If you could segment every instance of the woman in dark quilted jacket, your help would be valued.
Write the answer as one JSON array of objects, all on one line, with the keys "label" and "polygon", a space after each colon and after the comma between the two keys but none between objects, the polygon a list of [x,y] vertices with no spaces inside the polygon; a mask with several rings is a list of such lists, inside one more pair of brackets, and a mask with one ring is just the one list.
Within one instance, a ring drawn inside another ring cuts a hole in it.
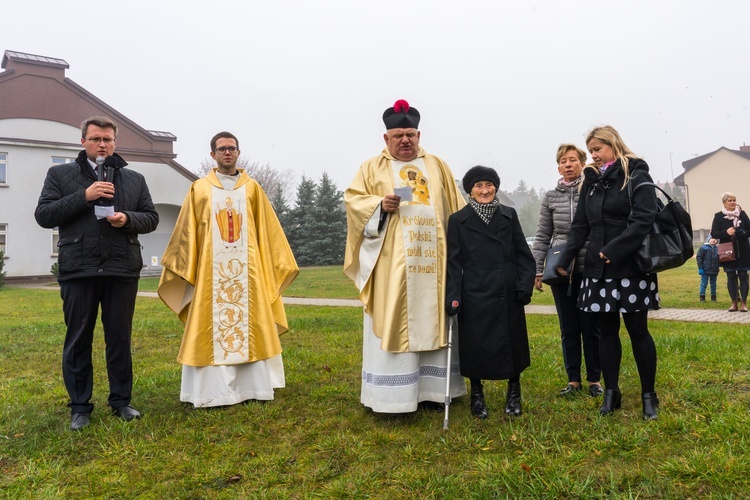
[{"label": "woman in dark quilted jacket", "polygon": [[[568,383],[558,394],[563,397],[570,397],[582,392],[582,379],[581,375],[582,351],[585,362],[588,391],[591,396],[600,396],[604,391],[600,383],[601,367],[599,356],[599,332],[594,315],[577,307],[577,297],[583,277],[584,260],[586,249],[585,243],[576,257],[571,283],[555,284],[549,286],[554,299],[560,326],[563,357]],[[585,152],[573,144],[563,144],[558,147],[556,157],[558,173],[562,176],[554,190],[547,192],[542,202],[536,234],[532,251],[536,264],[535,288],[543,291],[542,279],[548,247],[561,247],[565,245],[578,201],[583,169],[587,156]]]}]

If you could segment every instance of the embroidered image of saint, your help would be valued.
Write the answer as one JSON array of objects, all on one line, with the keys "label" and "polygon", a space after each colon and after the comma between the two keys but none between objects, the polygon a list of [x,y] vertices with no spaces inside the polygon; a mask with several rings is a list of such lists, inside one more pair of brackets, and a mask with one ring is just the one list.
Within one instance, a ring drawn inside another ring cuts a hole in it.
[{"label": "embroidered image of saint", "polygon": [[219,229],[221,238],[226,247],[235,247],[240,239],[242,230],[242,214],[237,211],[234,207],[234,203],[231,197],[225,198],[225,208],[221,208],[217,202],[216,211],[216,219]]},{"label": "embroidered image of saint", "polygon": [[410,187],[413,195],[413,201],[408,203],[413,205],[416,204],[430,205],[429,192],[428,186],[429,182],[427,178],[418,167],[412,164],[407,164],[399,170],[399,175],[402,180],[401,187]]}]

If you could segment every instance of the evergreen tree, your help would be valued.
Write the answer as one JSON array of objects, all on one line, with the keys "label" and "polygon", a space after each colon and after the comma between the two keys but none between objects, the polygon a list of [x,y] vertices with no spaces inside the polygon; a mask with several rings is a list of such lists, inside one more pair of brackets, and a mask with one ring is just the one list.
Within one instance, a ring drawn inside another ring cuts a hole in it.
[{"label": "evergreen tree", "polygon": [[528,186],[527,185],[523,179],[521,179],[513,193],[513,194],[518,195],[528,195],[531,190],[531,192],[535,191],[533,189],[529,190]]},{"label": "evergreen tree", "polygon": [[305,245],[313,236],[313,227],[315,223],[313,211],[317,186],[313,180],[303,175],[300,183],[297,188],[297,194],[294,208],[290,210],[285,231],[291,247],[299,266],[304,266],[314,265],[314,256],[308,254]]},{"label": "evergreen tree", "polygon": [[[538,222],[542,198],[544,194],[542,190],[538,191],[532,188],[528,190],[527,202],[518,210],[519,221],[522,227],[523,232],[526,237],[533,236],[535,235]],[[522,180],[519,184],[519,189],[523,182]],[[525,188],[525,182],[523,187]]]},{"label": "evergreen tree", "polygon": [[287,204],[286,198],[284,196],[283,191],[280,187],[276,187],[272,193],[267,193],[269,197],[269,200],[286,234],[287,230],[288,232],[290,210]]},{"label": "evergreen tree", "polygon": [[311,257],[315,265],[332,265],[343,264],[346,235],[346,216],[343,204],[343,194],[331,180],[327,173],[323,172],[315,192],[315,204],[311,211],[313,218],[311,222],[311,232],[313,236],[302,245],[304,254]]}]

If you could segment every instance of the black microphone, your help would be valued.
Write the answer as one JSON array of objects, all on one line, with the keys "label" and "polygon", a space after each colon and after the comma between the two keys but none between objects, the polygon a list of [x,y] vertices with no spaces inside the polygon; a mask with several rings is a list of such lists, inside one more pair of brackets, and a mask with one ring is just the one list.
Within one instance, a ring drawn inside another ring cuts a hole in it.
[{"label": "black microphone", "polygon": [[[114,183],[114,173],[115,169],[119,168],[117,158],[113,156],[109,156],[105,157],[97,157],[96,161],[97,163],[97,168],[99,176],[99,180],[107,182]],[[99,198],[96,204],[102,206],[113,206],[113,199],[107,198]]]},{"label": "black microphone", "polygon": [[103,181],[104,179],[104,170],[105,158],[100,156],[99,155],[96,159],[97,171],[97,175],[98,181]]},{"label": "black microphone", "polygon": [[114,183],[114,171],[120,167],[117,160],[116,156],[108,156],[104,159],[105,175],[104,180]]}]

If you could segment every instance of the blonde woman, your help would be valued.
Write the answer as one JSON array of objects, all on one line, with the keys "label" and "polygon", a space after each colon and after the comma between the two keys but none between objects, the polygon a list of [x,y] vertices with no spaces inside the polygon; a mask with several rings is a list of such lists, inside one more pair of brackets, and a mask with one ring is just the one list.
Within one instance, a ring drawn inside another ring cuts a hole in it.
[{"label": "blonde woman", "polygon": [[[608,415],[621,407],[622,397],[619,385],[619,377],[622,349],[619,334],[621,315],[630,338],[640,378],[644,420],[656,420],[659,403],[655,390],[657,355],[653,339],[648,329],[648,310],[660,307],[656,274],[641,274],[636,268],[632,256],[653,225],[657,211],[656,197],[652,188],[635,189],[640,183],[652,181],[647,163],[632,152],[624,143],[617,131],[611,126],[595,127],[587,136],[586,143],[594,165],[584,168],[584,179],[568,242],[560,259],[558,271],[562,274],[585,242],[589,241],[585,257],[583,277],[578,297],[578,308],[595,314],[600,330],[599,350],[605,389],[603,401],[599,411],[600,415]],[[632,187],[632,200],[628,185]]]}]

